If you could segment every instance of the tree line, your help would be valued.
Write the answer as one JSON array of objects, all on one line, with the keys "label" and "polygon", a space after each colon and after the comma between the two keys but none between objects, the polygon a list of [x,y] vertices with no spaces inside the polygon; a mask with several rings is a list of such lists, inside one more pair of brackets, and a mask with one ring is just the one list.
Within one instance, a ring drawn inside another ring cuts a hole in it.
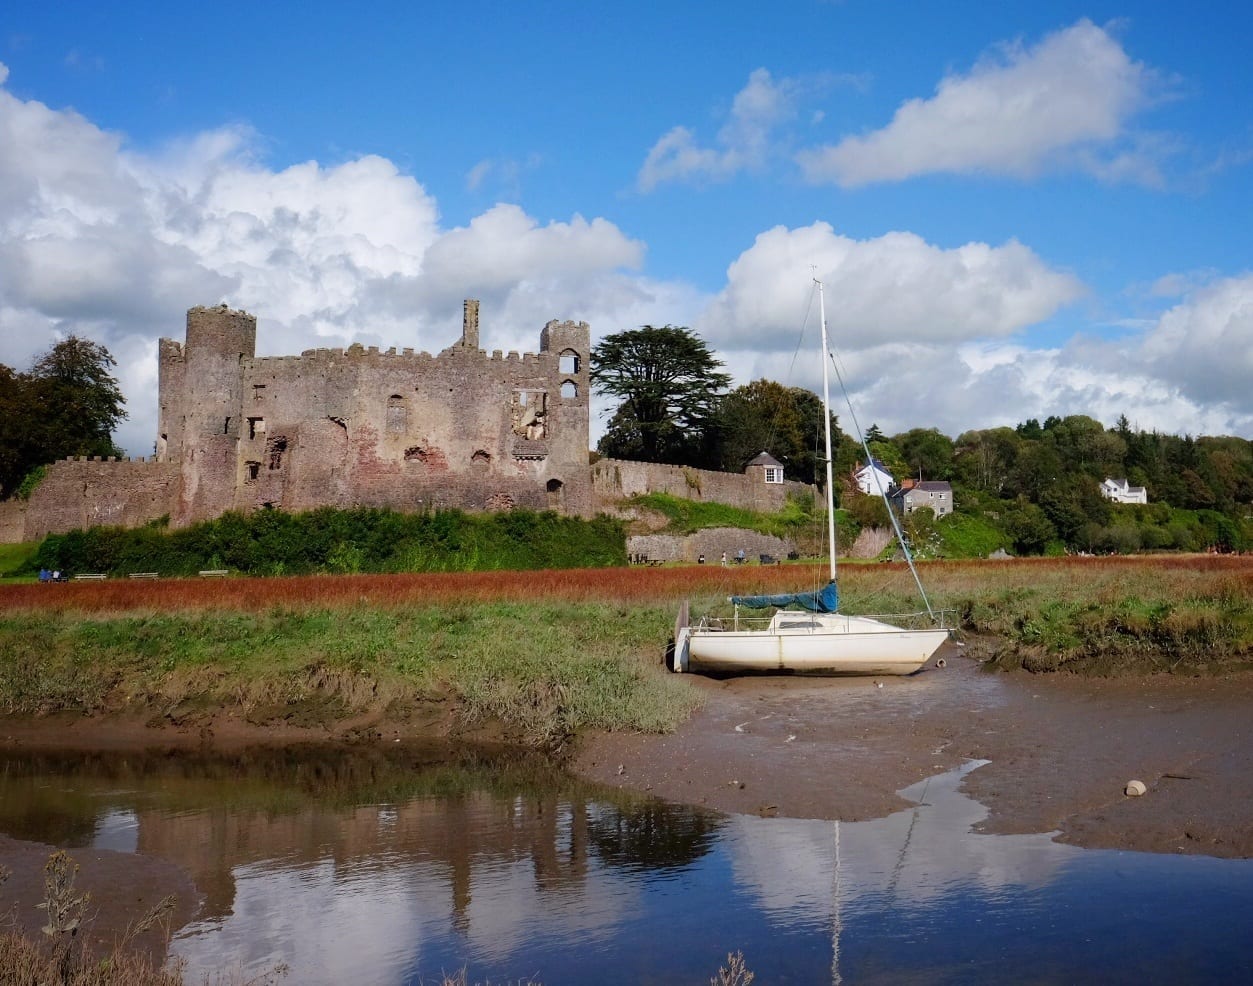
[{"label": "tree line", "polygon": [[[954,440],[934,428],[920,427],[889,437],[873,424],[864,436],[870,453],[897,477],[952,482],[958,520],[982,522],[989,529],[974,540],[981,545],[996,540],[1017,552],[1253,549],[1253,442],[1239,437],[1190,437],[1135,430],[1124,415],[1111,429],[1083,414],[960,433]],[[737,472],[763,450],[780,461],[788,478],[821,485],[825,477],[822,403],[814,392],[763,379],[729,390],[730,377],[706,343],[687,327],[643,327],[606,336],[590,353],[592,385],[618,402],[596,450],[602,456]],[[121,455],[111,435],[126,413],[111,354],[99,343],[70,336],[36,358],[30,371],[18,372],[0,363],[0,497],[24,496],[37,483],[43,466],[70,455]],[[887,522],[879,500],[851,495],[849,477],[866,455],[860,440],[845,434],[832,414],[833,462],[841,504],[860,525]],[[1148,507],[1111,504],[1098,489],[1104,478],[1124,479],[1147,490]],[[925,511],[911,523],[918,537],[925,537]]]},{"label": "tree line", "polygon": [[[899,481],[906,478],[951,482],[958,513],[985,520],[1015,552],[1253,549],[1253,442],[1237,437],[1191,437],[1135,430],[1123,415],[1112,429],[1083,414],[960,433],[954,440],[934,428],[917,428],[889,437],[873,424],[864,435],[869,452]],[[762,379],[728,391],[723,364],[689,328],[646,326],[606,337],[591,353],[592,384],[620,401],[596,450],[600,455],[739,472],[758,452],[767,451],[783,464],[787,478],[820,484],[825,480],[821,400],[811,392]],[[860,524],[887,523],[880,500],[849,495],[849,477],[866,455],[860,440],[844,433],[832,415],[833,465],[837,478],[837,497]],[[1100,483],[1108,477],[1146,488],[1149,506],[1114,505],[1100,493]]]}]

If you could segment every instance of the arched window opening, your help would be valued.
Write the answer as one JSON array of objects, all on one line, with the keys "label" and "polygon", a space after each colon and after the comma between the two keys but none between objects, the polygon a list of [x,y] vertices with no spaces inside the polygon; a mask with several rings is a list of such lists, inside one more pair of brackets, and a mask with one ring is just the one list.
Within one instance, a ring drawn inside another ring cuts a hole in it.
[{"label": "arched window opening", "polygon": [[485,464],[490,464],[492,457],[485,449],[478,449],[472,455],[471,460],[473,463],[487,465]]},{"label": "arched window opening", "polygon": [[580,359],[578,353],[572,350],[564,350],[559,357],[559,372],[563,375],[575,375],[579,373]]},{"label": "arched window opening", "polygon": [[566,380],[561,384],[561,395],[563,399],[573,399],[578,397],[578,386],[574,381]]},{"label": "arched window opening", "polygon": [[428,461],[428,452],[423,448],[419,446],[413,446],[406,449],[404,453],[404,461],[409,462],[422,462],[424,463]]}]

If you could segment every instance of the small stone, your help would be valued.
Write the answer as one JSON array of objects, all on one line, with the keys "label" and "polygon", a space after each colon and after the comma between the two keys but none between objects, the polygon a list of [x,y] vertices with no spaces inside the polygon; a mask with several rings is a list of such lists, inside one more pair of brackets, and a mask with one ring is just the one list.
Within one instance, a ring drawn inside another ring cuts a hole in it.
[{"label": "small stone", "polygon": [[1138,797],[1147,793],[1147,787],[1143,782],[1138,780],[1130,780],[1125,787],[1125,795],[1132,797]]}]

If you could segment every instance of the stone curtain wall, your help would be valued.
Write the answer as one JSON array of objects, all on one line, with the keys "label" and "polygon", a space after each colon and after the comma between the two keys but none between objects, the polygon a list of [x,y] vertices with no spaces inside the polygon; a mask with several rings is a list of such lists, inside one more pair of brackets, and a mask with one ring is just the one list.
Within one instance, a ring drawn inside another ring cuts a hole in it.
[{"label": "stone curtain wall", "polygon": [[15,540],[38,541],[49,534],[96,526],[137,527],[171,513],[177,498],[178,469],[176,465],[143,458],[123,460],[79,457],[53,463],[27,503],[23,535]]},{"label": "stone curtain wall", "polygon": [[664,464],[634,462],[614,459],[601,459],[591,467],[592,487],[599,511],[613,512],[617,501],[631,496],[652,493],[664,493],[679,498],[718,503],[761,512],[773,512],[782,508],[788,495],[817,496],[816,488],[804,483],[790,481],[780,484],[766,484],[757,470],[744,474],[725,473]]}]

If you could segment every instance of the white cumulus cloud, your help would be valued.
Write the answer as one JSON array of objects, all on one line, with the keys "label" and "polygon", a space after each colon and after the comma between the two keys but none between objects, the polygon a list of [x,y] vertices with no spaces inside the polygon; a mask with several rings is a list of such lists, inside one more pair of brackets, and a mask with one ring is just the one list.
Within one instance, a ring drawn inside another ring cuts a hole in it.
[{"label": "white cumulus cloud", "polygon": [[[481,297],[487,305],[484,346],[534,350],[541,326],[552,317],[587,317],[586,308],[619,291],[626,270],[640,266],[644,248],[604,218],[539,223],[517,206],[497,205],[458,230],[441,228],[437,203],[419,182],[382,157],[367,155],[329,167],[312,160],[276,170],[258,162],[256,135],[244,127],[227,127],[178,139],[151,153],[139,152],[74,111],[18,98],[2,86],[9,72],[0,64],[0,362],[22,369],[59,339],[75,333],[102,342],[113,353],[131,417],[116,437],[133,455],[149,453],[155,433],[155,350],[158,336],[182,337],[184,312],[193,305],[226,302],[259,316],[258,353],[296,353],[316,345],[383,344],[439,350],[456,339],[463,297]],[[643,282],[632,289],[636,296],[653,293]]]},{"label": "white cumulus cloud", "polygon": [[773,131],[782,123],[794,117],[797,83],[791,79],[775,80],[768,70],[760,68],[752,72],[746,85],[734,98],[728,119],[717,135],[715,147],[701,147],[692,131],[686,127],[676,126],[660,138],[648,153],[637,178],[638,189],[647,193],[667,181],[722,181],[742,171],[761,168],[769,156]]},{"label": "white cumulus cloud", "polygon": [[789,348],[813,275],[824,282],[828,323],[841,348],[860,349],[884,343],[935,342],[1010,335],[1045,319],[1082,295],[1084,287],[1073,275],[1050,268],[1028,248],[1013,240],[998,247],[976,242],[945,250],[912,233],[896,232],[861,241],[838,235],[829,224],[821,222],[799,229],[777,227],[758,235],[754,244],[729,266],[727,285],[704,319],[710,338],[727,347]]},{"label": "white cumulus cloud", "polygon": [[1142,135],[1128,135],[1131,118],[1154,100],[1162,80],[1149,68],[1131,58],[1111,33],[1085,19],[1028,48],[1020,43],[1002,45],[978,62],[967,74],[945,76],[930,99],[912,99],[900,106],[889,125],[866,135],[846,137],[835,145],[802,151],[796,158],[810,181],[851,187],[939,172],[980,172],[1027,178],[1053,168],[1079,168],[1109,180],[1159,181],[1155,158],[1164,149]]}]

